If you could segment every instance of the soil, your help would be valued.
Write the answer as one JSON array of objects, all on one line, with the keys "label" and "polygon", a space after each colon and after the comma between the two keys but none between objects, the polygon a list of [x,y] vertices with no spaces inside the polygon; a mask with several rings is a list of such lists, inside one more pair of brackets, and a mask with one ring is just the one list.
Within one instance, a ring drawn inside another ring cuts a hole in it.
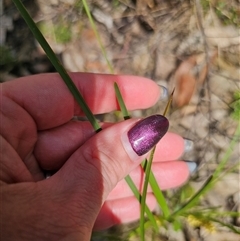
[{"label": "soil", "polygon": [[[90,9],[107,56],[112,66],[115,74],[124,74],[139,75],[147,77],[166,87],[171,92],[175,87],[174,100],[168,116],[170,123],[170,130],[194,141],[194,149],[182,158],[198,162],[198,170],[192,177],[190,183],[195,190],[199,189],[204,182],[213,172],[224,157],[232,139],[239,121],[233,120],[231,115],[232,109],[231,105],[234,100],[234,93],[240,90],[240,43],[239,20],[233,13],[239,14],[239,1],[226,0],[223,8],[217,1],[192,1],[138,0],[114,1],[101,0],[97,1],[88,1]],[[81,1],[71,0],[25,0],[23,2],[55,52],[68,71],[79,71],[99,73],[112,73],[102,53],[97,39],[85,12]],[[43,51],[36,41],[13,4],[10,0],[1,1],[1,31],[0,46],[4,54],[1,58],[0,82],[5,82],[21,76],[55,71],[53,67]],[[239,141],[231,152],[226,167],[227,173],[204,198],[201,205],[205,207],[218,207],[219,210],[240,212],[240,185],[239,166],[233,170],[229,171],[233,166],[239,164],[240,148]],[[170,227],[166,230],[160,230],[159,235],[153,240],[186,241],[235,241],[240,240],[240,236],[220,226],[215,233],[209,233],[202,227],[194,228],[184,221],[182,230],[177,232]],[[138,110],[131,113],[133,117],[145,116],[155,113],[162,113],[167,102],[162,102],[147,110]],[[125,234],[131,225],[109,229],[106,233]],[[114,122],[119,120],[119,115],[114,114],[104,115],[101,119]],[[221,219],[239,228],[240,224],[239,218],[225,218]],[[96,237],[92,240],[112,240]]]}]

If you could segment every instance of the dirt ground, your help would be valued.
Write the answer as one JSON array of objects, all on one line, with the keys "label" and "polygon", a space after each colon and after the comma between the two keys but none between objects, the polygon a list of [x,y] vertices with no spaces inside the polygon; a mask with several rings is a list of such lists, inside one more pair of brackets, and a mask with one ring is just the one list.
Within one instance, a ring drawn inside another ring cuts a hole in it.
[{"label": "dirt ground", "polygon": [[[188,153],[184,158],[198,163],[198,171],[191,177],[191,186],[198,190],[204,182],[215,169],[224,156],[235,132],[238,123],[231,116],[233,97],[235,92],[240,90],[240,9],[238,0],[195,0],[191,1],[163,0],[119,0],[112,1],[101,0],[97,1],[88,1],[90,9],[107,56],[112,66],[114,74],[127,74],[145,76],[166,87],[170,92],[175,88],[173,105],[168,116],[170,123],[170,130],[180,134],[184,137],[194,141],[194,150]],[[110,73],[111,71],[102,53],[97,39],[84,10],[81,1],[71,0],[25,0],[23,2],[42,31],[53,49],[68,71],[80,71],[100,73]],[[0,82],[9,81],[17,77],[46,72],[53,72],[54,69],[39,45],[37,44],[22,18],[10,0],[0,0],[1,26],[0,46],[3,54],[1,58]],[[204,199],[202,204],[210,207],[218,207],[222,210],[240,212],[240,171],[239,167],[225,175]],[[154,240],[185,241],[240,241],[240,236],[220,227],[216,233],[209,233],[201,227],[195,229],[186,223],[183,230],[176,232],[169,228],[168,232],[160,230],[159,237]],[[132,112],[132,116],[138,117],[163,112],[166,102],[162,102],[147,110],[140,110]],[[240,148],[239,144],[233,149],[228,160],[227,169],[239,163]],[[119,121],[116,114],[102,116],[105,121]],[[239,227],[240,219],[228,218],[228,222]],[[119,227],[118,233],[122,230],[126,232],[127,227]],[[111,240],[97,238],[93,240]]]}]

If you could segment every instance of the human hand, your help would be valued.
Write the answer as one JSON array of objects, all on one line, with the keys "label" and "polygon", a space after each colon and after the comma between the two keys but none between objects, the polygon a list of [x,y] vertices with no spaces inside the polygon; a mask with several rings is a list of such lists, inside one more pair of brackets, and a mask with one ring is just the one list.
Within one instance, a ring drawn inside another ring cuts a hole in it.
[{"label": "human hand", "polygon": [[[74,121],[72,116],[85,116],[58,74],[43,74],[23,78],[13,81],[1,84],[1,171],[0,175],[1,185],[1,234],[5,241],[14,240],[89,240],[92,229],[102,229],[117,223],[131,221],[139,217],[139,206],[123,178],[130,173],[132,178],[140,189],[143,174],[139,165],[146,155],[138,156],[126,137],[128,131],[140,120],[132,119],[114,124],[102,123],[103,130],[96,134],[88,122]],[[113,84],[116,80],[120,88],[127,106],[129,110],[151,107],[159,99],[161,92],[158,86],[154,82],[140,77],[128,76],[117,76],[81,73],[72,73],[71,76],[93,113],[96,114],[109,112],[117,109]],[[184,140],[178,135],[168,132],[157,146],[156,153],[154,157],[153,170],[162,189],[175,187],[184,183],[189,175],[189,169],[187,163],[180,161],[174,161],[182,155],[184,148]],[[152,210],[155,205],[155,200],[149,189],[147,203]],[[57,172],[50,178],[45,179],[43,170],[53,170]]]}]

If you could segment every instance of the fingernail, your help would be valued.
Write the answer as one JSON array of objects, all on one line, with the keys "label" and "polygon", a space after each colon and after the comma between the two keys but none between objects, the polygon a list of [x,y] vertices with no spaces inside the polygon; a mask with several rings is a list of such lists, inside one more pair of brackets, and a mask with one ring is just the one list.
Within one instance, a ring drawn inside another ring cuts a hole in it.
[{"label": "fingernail", "polygon": [[184,137],[184,152],[188,152],[192,151],[194,146],[194,142],[192,140],[188,139],[185,139]]},{"label": "fingernail", "polygon": [[159,85],[160,89],[160,96],[159,100],[163,100],[168,98],[168,92],[167,88],[161,85]]},{"label": "fingernail", "polygon": [[153,148],[160,140],[165,134],[167,131],[169,126],[169,122],[167,118],[161,115],[154,115],[146,118],[137,122],[137,124],[130,129],[127,134],[129,141],[135,153],[139,156],[141,156],[145,154]]},{"label": "fingernail", "polygon": [[192,161],[185,161],[185,162],[187,165],[189,169],[190,174],[194,173],[197,169],[197,163]]}]

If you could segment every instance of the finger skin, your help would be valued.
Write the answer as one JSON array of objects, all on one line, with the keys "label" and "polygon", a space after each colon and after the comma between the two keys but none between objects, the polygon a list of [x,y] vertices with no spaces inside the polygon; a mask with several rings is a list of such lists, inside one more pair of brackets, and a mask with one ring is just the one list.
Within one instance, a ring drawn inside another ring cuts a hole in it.
[{"label": "finger skin", "polygon": [[[156,179],[158,184],[162,190],[170,189],[171,188],[175,188],[183,184],[188,180],[189,176],[189,171],[186,163],[182,161],[169,161],[165,162],[156,162],[152,164],[152,171]],[[110,193],[107,198],[107,200],[112,200],[129,197],[133,195],[132,191],[124,179],[119,182],[116,186]],[[133,170],[130,174],[130,176],[134,182],[140,193],[143,187],[144,180],[145,178],[143,169],[139,166]],[[152,192],[150,185],[148,188],[148,193]]]},{"label": "finger skin", "polygon": [[[2,90],[3,95],[13,100],[28,112],[35,121],[38,130],[42,130],[47,129],[61,125],[67,122],[75,115],[84,115],[81,109],[75,101],[72,95],[60,77],[57,73],[51,73],[25,77],[10,82],[4,83]],[[94,114],[110,112],[119,108],[116,99],[114,88],[114,82],[118,83],[121,92],[126,105],[129,110],[147,108],[156,103],[160,96],[160,90],[156,83],[146,78],[133,76],[111,75],[102,74],[80,73],[71,73],[70,75],[75,84],[89,107]]]},{"label": "finger skin", "polygon": [[157,145],[156,151],[155,152],[153,161],[163,161],[174,160],[179,159],[182,155],[184,151],[184,139],[176,133],[168,132],[160,141]]},{"label": "finger skin", "polygon": [[[119,224],[132,222],[138,220],[140,216],[140,206],[139,202],[134,196],[126,198],[112,200],[110,201],[106,201],[102,207],[95,222],[93,230],[96,231],[106,229],[111,227],[111,226]],[[156,200],[152,194],[148,194],[146,198],[146,201],[147,205],[152,212],[156,206]]]},{"label": "finger skin", "polygon": [[[89,185],[93,188],[95,182],[96,182],[95,186],[102,185],[102,199],[105,200],[107,196],[114,186],[134,169],[138,166],[144,157],[135,155],[136,159],[131,159],[132,155],[128,155],[120,137],[139,121],[135,119],[130,119],[125,121],[117,123],[109,127],[94,135],[75,151],[55,176],[59,183],[65,184],[66,178],[69,185],[74,185],[79,179],[81,183],[84,176],[89,183],[87,181],[83,184]],[[95,180],[100,176],[102,180]],[[130,143],[125,143],[128,145],[132,148]],[[133,148],[132,151],[134,153]]]},{"label": "finger skin", "polygon": [[[57,170],[61,167],[74,151],[78,148],[88,139],[95,134],[89,122],[71,121],[59,127],[44,131],[40,131],[38,134],[38,140],[35,146],[34,153],[42,168],[46,170]],[[182,137],[174,133],[168,132],[162,139],[157,146],[154,161],[158,162],[159,161],[175,160],[179,158],[182,154],[184,149],[184,142]],[[113,124],[107,123],[103,123],[101,128],[106,128]]]},{"label": "finger skin", "polygon": [[96,134],[92,127],[90,123],[85,121],[84,122],[76,121],[71,121],[59,127],[53,128],[49,130],[43,131],[38,132],[38,138],[37,142],[35,146],[34,153],[39,163],[44,170],[58,170],[79,147],[87,140],[91,137]]},{"label": "finger skin", "polygon": [[[31,168],[31,173],[39,173],[41,170],[32,154],[38,139],[38,131],[52,128],[63,125],[70,121],[74,115],[83,115],[81,108],[77,105],[68,89],[60,77],[57,73],[51,73],[25,77],[21,78],[1,84],[1,97],[0,101],[1,121],[1,135],[16,151],[24,162],[25,168],[24,172]],[[118,83],[123,95],[125,101],[129,109],[142,108],[146,108],[154,104],[160,96],[160,90],[156,83],[148,79],[140,77],[83,73],[70,73],[71,77],[94,113],[99,113],[111,111],[118,108],[113,86],[115,81]],[[17,181],[23,177],[15,177]],[[31,164],[34,159],[35,165]],[[63,162],[57,166],[61,166]]]}]

